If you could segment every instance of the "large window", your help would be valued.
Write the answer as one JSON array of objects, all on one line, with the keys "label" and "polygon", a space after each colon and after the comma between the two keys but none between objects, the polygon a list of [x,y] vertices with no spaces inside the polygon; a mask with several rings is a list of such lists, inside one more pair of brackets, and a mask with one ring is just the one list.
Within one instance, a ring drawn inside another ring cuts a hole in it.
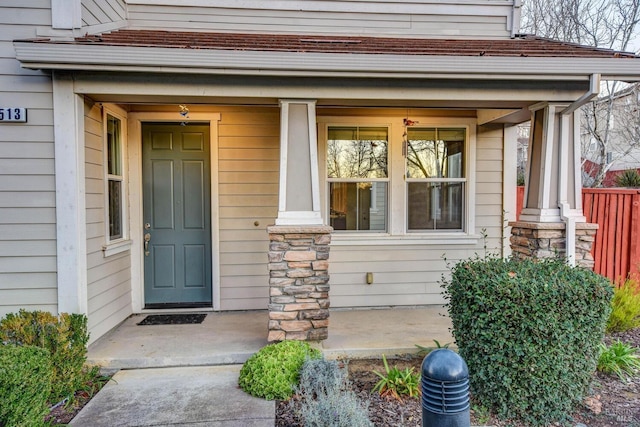
[{"label": "large window", "polygon": [[336,230],[337,241],[377,242],[384,244],[433,244],[444,241],[465,244],[475,242],[475,183],[471,178],[475,175],[476,118],[413,116],[410,121],[399,116],[319,116],[320,158],[323,163],[322,178],[326,179],[323,194],[325,220]]},{"label": "large window", "polygon": [[342,126],[340,127],[329,127],[327,137],[327,178],[328,184],[330,225],[336,230],[363,230],[384,232],[387,228],[388,172],[388,149],[389,133],[387,127],[370,127]]},{"label": "large window", "polygon": [[465,129],[455,128],[417,128],[409,127],[406,133],[406,181],[407,203],[407,231],[448,230],[464,230],[464,199],[466,179],[464,173],[464,150],[466,138]]},{"label": "large window", "polygon": [[124,167],[123,154],[124,150],[123,143],[123,120],[120,118],[108,112],[105,115],[105,130],[106,180],[106,196],[107,243],[124,239],[125,237],[125,204]]}]

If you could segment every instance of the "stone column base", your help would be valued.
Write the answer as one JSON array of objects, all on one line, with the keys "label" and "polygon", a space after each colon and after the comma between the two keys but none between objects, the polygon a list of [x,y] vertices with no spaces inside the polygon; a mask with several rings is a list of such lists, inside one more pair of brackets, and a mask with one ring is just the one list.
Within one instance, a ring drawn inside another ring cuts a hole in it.
[{"label": "stone column base", "polygon": [[[513,256],[517,258],[549,258],[566,255],[565,223],[541,223],[517,221],[508,223],[512,228],[510,242]],[[591,254],[591,250],[595,240],[595,235],[599,224],[581,223],[576,223],[576,265],[584,268],[593,269],[595,260]]]},{"label": "stone column base", "polygon": [[319,341],[328,338],[329,313],[329,246],[333,229],[329,226],[271,226],[267,228],[269,235],[269,290],[270,297],[269,310],[268,341],[297,340]]}]

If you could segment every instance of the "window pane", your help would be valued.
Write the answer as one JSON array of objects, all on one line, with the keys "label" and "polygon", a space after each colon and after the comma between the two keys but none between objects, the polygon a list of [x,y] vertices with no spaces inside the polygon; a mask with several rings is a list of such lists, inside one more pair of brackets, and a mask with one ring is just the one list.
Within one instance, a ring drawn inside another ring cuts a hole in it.
[{"label": "window pane", "polygon": [[328,129],[327,158],[327,173],[329,178],[387,178],[388,132],[387,127],[371,127],[367,128],[349,127],[333,127]]},{"label": "window pane", "polygon": [[407,133],[407,145],[406,172],[408,178],[464,178],[463,157],[465,134],[465,129],[438,129],[430,128],[424,129],[408,128]]},{"label": "window pane", "polygon": [[458,182],[452,183],[412,182],[408,184],[408,230],[462,230],[464,183]]},{"label": "window pane", "polygon": [[387,227],[386,221],[387,201],[387,182],[331,182],[329,186],[330,198],[330,225],[336,230],[362,230],[385,231]]},{"label": "window pane", "polygon": [[109,234],[110,240],[118,239],[123,237],[122,230],[122,197],[121,193],[122,185],[122,181],[109,180],[108,184],[109,216]]},{"label": "window pane", "polygon": [[122,176],[121,159],[121,143],[120,139],[121,131],[121,121],[113,116],[107,114],[107,160],[108,158],[107,173],[110,175]]}]

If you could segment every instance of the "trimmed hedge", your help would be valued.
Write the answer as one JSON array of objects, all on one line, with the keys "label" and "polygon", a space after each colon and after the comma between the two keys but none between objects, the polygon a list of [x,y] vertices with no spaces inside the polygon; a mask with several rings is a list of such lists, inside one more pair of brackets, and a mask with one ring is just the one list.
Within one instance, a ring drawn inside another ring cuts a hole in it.
[{"label": "trimmed hedge", "polygon": [[471,389],[474,397],[500,417],[521,419],[533,425],[545,425],[557,420],[563,420],[576,404],[581,402],[597,364],[599,344],[603,337],[613,291],[608,280],[588,270],[570,267],[561,260],[508,260],[488,258],[462,261],[453,267],[450,281],[444,280],[443,287],[453,325],[453,334],[462,356],[469,367]]},{"label": "trimmed hedge", "polygon": [[50,411],[47,404],[52,384],[51,361],[47,350],[31,346],[0,345],[0,426],[23,427],[45,426],[45,415]]},{"label": "trimmed hedge", "polygon": [[21,346],[34,346],[46,349],[50,353],[53,376],[50,399],[52,401],[57,401],[74,394],[84,384],[86,377],[83,367],[86,360],[87,344],[89,337],[87,330],[87,319],[85,315],[61,313],[58,317],[48,312],[20,310],[18,314],[10,313],[0,321],[0,341],[9,344],[13,344]]}]

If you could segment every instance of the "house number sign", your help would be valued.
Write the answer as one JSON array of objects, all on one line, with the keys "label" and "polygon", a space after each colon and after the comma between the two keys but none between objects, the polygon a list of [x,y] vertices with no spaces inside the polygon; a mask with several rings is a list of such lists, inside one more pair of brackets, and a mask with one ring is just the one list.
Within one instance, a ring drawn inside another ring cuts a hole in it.
[{"label": "house number sign", "polygon": [[4,122],[25,123],[27,122],[27,108],[7,107],[0,107],[0,122]]}]

